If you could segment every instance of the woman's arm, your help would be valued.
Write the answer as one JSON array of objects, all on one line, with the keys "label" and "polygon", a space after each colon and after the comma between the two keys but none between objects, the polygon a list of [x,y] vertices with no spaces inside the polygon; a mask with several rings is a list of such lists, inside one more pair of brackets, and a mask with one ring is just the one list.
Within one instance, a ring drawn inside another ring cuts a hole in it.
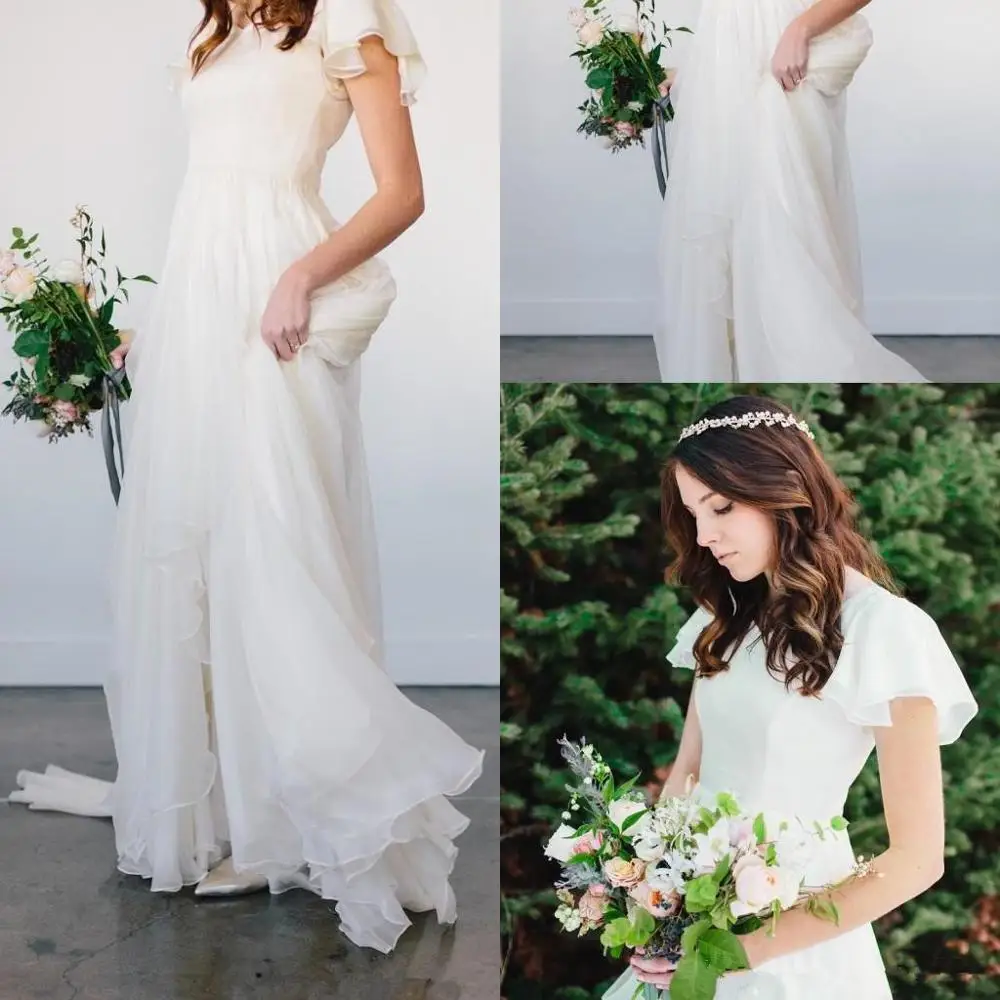
[{"label": "woman's arm", "polygon": [[817,0],[818,1],[797,18],[808,39],[812,39],[830,30],[869,4],[872,0]]},{"label": "woman's arm", "polygon": [[686,783],[690,775],[696,782],[699,778],[702,747],[702,735],[696,707],[695,690],[693,683],[686,717],[677,755],[673,763],[668,777],[660,794],[661,799],[684,794]]},{"label": "woman's arm", "polygon": [[798,909],[779,916],[775,937],[767,937],[765,927],[742,938],[752,968],[772,959],[834,938],[875,920],[923,892],[940,879],[944,869],[944,809],[936,714],[933,703],[928,698],[904,698],[891,701],[892,726],[875,729],[883,804],[890,842],[888,849],[874,860],[877,875],[864,878],[831,895],[840,912],[839,926]]},{"label": "woman's arm", "polygon": [[401,103],[399,68],[395,57],[388,52],[379,36],[368,36],[361,41],[361,54],[368,71],[344,82],[355,113],[376,185],[376,193],[341,227],[289,267],[276,284],[262,318],[261,334],[279,358],[290,361],[294,354],[291,346],[307,338],[310,293],[334,281],[382,250],[415,222],[424,210],[422,177],[408,108]]},{"label": "woman's arm", "polygon": [[794,90],[806,75],[808,69],[809,45],[812,39],[830,30],[867,5],[871,0],[819,0],[790,23],[779,41],[772,60],[772,73],[785,91]]}]

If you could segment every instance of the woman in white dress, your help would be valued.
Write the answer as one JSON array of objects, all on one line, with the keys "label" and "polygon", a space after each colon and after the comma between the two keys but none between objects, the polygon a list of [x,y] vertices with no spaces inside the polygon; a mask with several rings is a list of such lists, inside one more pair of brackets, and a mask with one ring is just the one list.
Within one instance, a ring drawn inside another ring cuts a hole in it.
[{"label": "woman in white dress", "polygon": [[[676,580],[691,590],[699,608],[681,629],[667,658],[676,666],[694,670],[695,679],[680,746],[663,795],[681,794],[690,775],[707,795],[729,790],[750,813],[826,821],[842,812],[848,789],[876,747],[889,846],[873,860],[879,876],[853,882],[835,893],[839,926],[798,909],[780,916],[773,938],[766,927],[743,938],[750,970],[726,975],[718,982],[717,1000],[755,997],[764,1000],[888,1000],[891,995],[871,922],[929,888],[943,873],[945,823],[939,745],[954,742],[978,709],[975,700],[934,621],[921,609],[896,593],[885,565],[855,527],[853,501],[814,445],[811,430],[780,403],[758,397],[735,397],[712,408],[701,421],[686,429],[662,475],[663,512]],[[832,884],[850,873],[855,855],[847,832],[815,843],[805,881],[810,887]],[[605,1000],[631,1000],[638,981],[667,988],[674,964],[665,959],[637,955]]]},{"label": "woman in white dress", "polygon": [[[273,0],[252,11],[204,0],[204,20],[192,39],[191,58],[171,68],[190,127],[189,164],[175,210],[163,274],[150,319],[127,357],[134,391],[113,568],[114,646],[105,687],[119,768],[113,787],[55,770],[46,777],[21,773],[19,799],[40,807],[113,816],[119,870],[149,879],[153,890],[173,892],[197,882],[199,895],[303,887],[336,902],[342,930],[357,944],[389,952],[410,922],[403,910],[436,910],[440,922],[455,921],[455,901],[449,880],[457,851],[452,841],[469,823],[443,796],[464,792],[481,773],[483,754],[403,696],[383,669],[376,555],[359,414],[359,365],[353,362],[391,303],[395,285],[377,254],[422,212],[422,186],[408,109],[425,71],[412,31],[393,0]],[[324,159],[355,113],[376,182],[376,194],[342,227],[334,221],[318,193]]]},{"label": "woman in white dress", "polygon": [[695,34],[671,90],[676,113],[669,141],[670,173],[662,223],[656,344],[662,381],[924,381],[918,370],[876,342],[865,323],[856,215],[845,132],[846,89],[873,42],[869,25],[858,12],[869,0],[703,0]]}]

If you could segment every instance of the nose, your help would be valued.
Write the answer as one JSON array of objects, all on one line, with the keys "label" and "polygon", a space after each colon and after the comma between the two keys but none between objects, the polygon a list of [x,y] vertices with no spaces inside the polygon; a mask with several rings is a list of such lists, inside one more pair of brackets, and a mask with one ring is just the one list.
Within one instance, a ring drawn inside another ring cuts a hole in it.
[{"label": "nose", "polygon": [[697,543],[703,547],[709,547],[718,541],[719,534],[716,528],[709,524],[703,522],[698,525],[697,530]]}]

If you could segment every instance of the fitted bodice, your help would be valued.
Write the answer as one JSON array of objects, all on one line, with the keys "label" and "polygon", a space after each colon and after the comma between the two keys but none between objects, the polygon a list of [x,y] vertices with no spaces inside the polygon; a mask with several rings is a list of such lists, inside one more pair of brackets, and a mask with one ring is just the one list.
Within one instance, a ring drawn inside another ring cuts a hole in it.
[{"label": "fitted bodice", "polygon": [[[841,620],[844,643],[832,674],[818,697],[803,697],[795,684],[789,690],[766,669],[766,646],[754,627],[731,657],[727,671],[695,680],[694,695],[702,736],[700,783],[707,791],[731,791],[744,808],[825,821],[842,812],[849,789],[875,746],[875,727],[891,726],[890,702],[896,697],[929,697],[937,708],[939,743],[951,743],[976,712],[976,703],[960,669],[933,620],[920,607],[867,580],[843,601]],[[681,630],[668,658],[677,666],[694,667],[692,646],[711,616],[700,608]]]},{"label": "fitted bodice", "polygon": [[234,33],[213,55],[196,78],[184,81],[181,92],[189,130],[189,169],[215,169],[262,174],[318,187],[327,152],[343,134],[353,112],[350,100],[332,93],[323,72],[323,55],[315,19],[308,35],[292,49],[284,52],[276,47],[285,33],[245,28]]}]

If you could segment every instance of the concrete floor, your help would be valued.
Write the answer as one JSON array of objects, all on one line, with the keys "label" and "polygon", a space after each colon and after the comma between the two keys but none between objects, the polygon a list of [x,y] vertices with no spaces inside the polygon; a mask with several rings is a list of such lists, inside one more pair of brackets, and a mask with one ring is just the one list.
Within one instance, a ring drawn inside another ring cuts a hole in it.
[{"label": "concrete floor", "polygon": [[[643,336],[503,336],[501,340],[501,381],[544,382],[646,382],[660,380],[652,337]],[[884,346],[905,358],[929,380],[940,382],[1000,382],[1000,336],[887,336],[877,338]]]},{"label": "concrete floor", "polygon": [[[464,795],[451,801],[473,821],[457,842],[460,851],[453,879],[460,914],[454,928],[439,928],[433,914],[413,914],[414,923],[390,956],[354,946],[338,929],[332,905],[301,889],[273,897],[266,892],[230,900],[196,900],[190,888],[178,894],[152,894],[143,879],[116,872],[111,821],[29,810],[23,806],[0,803],[0,989],[2,1000],[285,1000],[492,1000],[499,998],[499,692],[495,689],[415,689],[406,690],[409,697],[444,720],[473,745],[488,750],[483,777]],[[102,693],[95,689],[0,689],[0,796],[13,789],[17,769],[41,770],[50,762],[110,780],[115,776],[114,755]]]}]

